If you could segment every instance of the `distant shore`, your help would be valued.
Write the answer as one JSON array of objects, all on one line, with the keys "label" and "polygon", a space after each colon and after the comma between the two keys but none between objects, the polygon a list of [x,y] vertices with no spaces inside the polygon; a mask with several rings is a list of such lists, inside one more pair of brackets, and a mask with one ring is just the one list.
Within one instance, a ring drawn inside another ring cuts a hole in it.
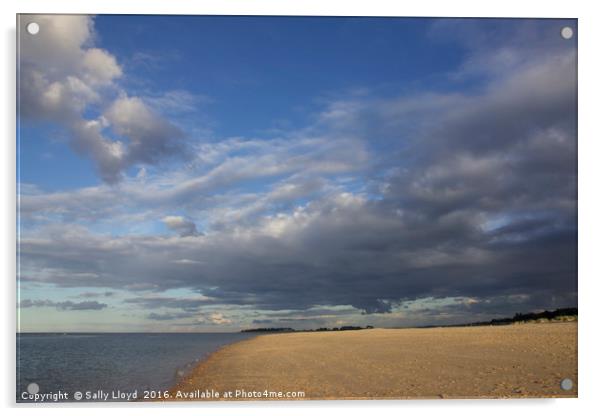
[{"label": "distant shore", "polygon": [[[361,331],[283,333],[263,335],[222,347],[202,362],[183,380],[170,390],[171,399],[252,400],[341,399],[468,398],[577,397],[577,322],[561,323],[442,328],[376,329]],[[565,377],[573,381],[572,389],[565,391],[559,387]],[[239,397],[224,397],[224,392],[235,392]]]}]

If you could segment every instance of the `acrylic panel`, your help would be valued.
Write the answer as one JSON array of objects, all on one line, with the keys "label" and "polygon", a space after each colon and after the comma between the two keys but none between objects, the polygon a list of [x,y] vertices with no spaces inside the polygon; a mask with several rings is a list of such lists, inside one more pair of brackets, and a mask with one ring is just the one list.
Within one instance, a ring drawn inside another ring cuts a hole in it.
[{"label": "acrylic panel", "polygon": [[17,15],[17,97],[18,237],[16,402],[50,402],[399,399],[577,397],[577,19],[500,19],[259,16],[40,15]]}]

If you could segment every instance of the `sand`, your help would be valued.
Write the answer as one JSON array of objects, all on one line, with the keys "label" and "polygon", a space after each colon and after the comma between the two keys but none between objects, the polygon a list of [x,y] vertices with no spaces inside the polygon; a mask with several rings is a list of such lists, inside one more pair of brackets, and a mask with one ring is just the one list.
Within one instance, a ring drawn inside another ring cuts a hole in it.
[{"label": "sand", "polygon": [[[511,398],[534,397],[577,397],[577,324],[574,322],[496,326],[417,329],[376,329],[353,331],[288,333],[263,335],[223,347],[205,360],[184,380],[171,390],[172,397],[179,393],[218,391],[222,400],[224,392],[247,391],[304,392],[304,399],[365,399],[434,398]],[[571,378],[575,386],[569,391],[561,390],[560,384],[563,378]]]}]

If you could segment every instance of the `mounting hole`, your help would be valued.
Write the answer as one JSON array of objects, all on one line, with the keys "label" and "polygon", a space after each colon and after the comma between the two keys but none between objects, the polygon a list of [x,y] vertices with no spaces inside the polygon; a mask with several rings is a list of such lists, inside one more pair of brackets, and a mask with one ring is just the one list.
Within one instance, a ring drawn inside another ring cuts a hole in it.
[{"label": "mounting hole", "polygon": [[560,386],[563,390],[567,391],[572,390],[573,386],[573,383],[571,379],[567,378],[566,378],[561,381]]},{"label": "mounting hole", "polygon": [[39,24],[35,22],[30,22],[32,23],[27,24],[26,28],[28,33],[32,35],[35,35],[39,33],[40,29],[40,28]]},{"label": "mounting hole", "polygon": [[37,383],[30,383],[27,387],[27,392],[30,394],[36,394],[40,391],[39,386]]},{"label": "mounting hole", "polygon": [[560,33],[562,37],[563,38],[567,40],[571,39],[573,36],[574,35],[573,30],[571,27],[567,26],[562,28]]}]

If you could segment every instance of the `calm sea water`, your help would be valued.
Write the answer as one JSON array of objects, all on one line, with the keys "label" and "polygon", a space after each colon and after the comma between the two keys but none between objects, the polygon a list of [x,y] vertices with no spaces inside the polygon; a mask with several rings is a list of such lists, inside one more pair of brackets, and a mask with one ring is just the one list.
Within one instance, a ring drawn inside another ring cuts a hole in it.
[{"label": "calm sea water", "polygon": [[159,390],[173,386],[176,381],[192,369],[201,360],[221,346],[254,336],[246,333],[200,333],[194,334],[108,333],[64,334],[46,333],[44,334],[17,334],[17,401],[23,401],[21,395],[30,383],[37,383],[40,393],[63,391],[68,392],[71,400],[74,392],[96,391],[100,390],[107,391]]}]

